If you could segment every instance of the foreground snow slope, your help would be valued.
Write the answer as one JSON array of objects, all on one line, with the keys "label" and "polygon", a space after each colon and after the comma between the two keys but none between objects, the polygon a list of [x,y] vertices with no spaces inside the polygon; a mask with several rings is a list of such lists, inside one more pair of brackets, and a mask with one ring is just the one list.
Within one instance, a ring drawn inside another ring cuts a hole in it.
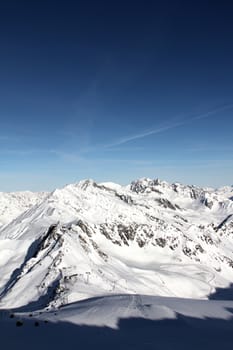
[{"label": "foreground snow slope", "polygon": [[9,308],[27,305],[32,309],[57,307],[69,303],[95,296],[120,293],[192,298],[205,298],[215,291],[216,287],[228,286],[233,280],[233,203],[232,198],[233,190],[230,186],[218,190],[173,184],[158,180],[140,179],[125,187],[110,183],[97,184],[93,180],[88,180],[56,190],[24,212],[0,230],[1,257],[0,262],[0,306]]},{"label": "foreground snow slope", "polygon": [[91,349],[95,348],[106,349],[161,349],[165,350],[176,349],[182,350],[211,349],[222,349],[227,350],[232,348],[233,342],[232,330],[233,324],[232,312],[233,308],[233,301],[209,300],[199,300],[156,297],[140,295],[115,295],[111,296],[96,298],[74,303],[56,310],[50,311],[39,310],[35,312],[6,311],[0,310],[1,347],[5,349],[31,349],[38,350],[55,349],[59,350],[64,348],[75,349]]},{"label": "foreground snow slope", "polygon": [[[118,329],[120,319],[141,318],[151,320],[174,319],[179,315],[200,319],[211,318],[226,320],[230,320],[233,315],[233,301],[213,300],[201,300],[177,298],[148,296],[135,294],[133,295],[116,295],[99,297],[78,302],[62,307],[55,315],[54,311],[36,312],[31,315],[38,320],[47,320],[53,322],[70,322],[77,325],[82,325],[104,327],[102,326]],[[28,318],[28,313],[23,313],[16,314],[20,317]]]}]

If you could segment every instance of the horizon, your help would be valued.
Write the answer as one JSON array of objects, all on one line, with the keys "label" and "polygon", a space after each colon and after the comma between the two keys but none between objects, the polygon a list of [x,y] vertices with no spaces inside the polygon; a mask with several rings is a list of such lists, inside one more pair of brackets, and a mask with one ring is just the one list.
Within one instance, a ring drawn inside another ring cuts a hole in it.
[{"label": "horizon", "polygon": [[9,190],[5,191],[0,191],[0,193],[11,193],[28,192],[32,192],[36,193],[37,192],[39,193],[46,192],[50,193],[58,189],[62,189],[66,187],[66,186],[79,184],[80,182],[91,181],[98,184],[98,185],[111,183],[114,184],[124,187],[131,185],[132,183],[136,181],[147,180],[158,180],[162,182],[165,182],[171,185],[174,184],[179,184],[185,186],[192,186],[198,188],[217,190],[222,189],[220,188],[228,187],[233,188],[233,184],[229,184],[217,187],[208,186],[201,186],[196,184],[188,183],[183,183],[179,181],[169,181],[165,179],[158,178],[154,177],[156,178],[140,177],[142,178],[138,178],[132,179],[127,183],[119,183],[111,181],[96,181],[95,179],[91,178],[81,179],[77,181],[75,181],[71,183],[66,183],[62,184],[58,187],[36,190],[30,189],[24,188],[26,189],[21,189],[13,191]]},{"label": "horizon", "polygon": [[233,49],[232,44],[233,32],[232,13],[233,5],[226,1],[217,4],[206,1],[150,2],[132,1],[86,1],[28,1],[20,2],[12,0],[0,2],[1,51],[0,80],[0,192],[28,191],[48,191],[83,179],[94,178],[96,182],[113,182],[125,185],[136,179],[145,177],[205,187],[231,186],[233,182],[233,95]]}]

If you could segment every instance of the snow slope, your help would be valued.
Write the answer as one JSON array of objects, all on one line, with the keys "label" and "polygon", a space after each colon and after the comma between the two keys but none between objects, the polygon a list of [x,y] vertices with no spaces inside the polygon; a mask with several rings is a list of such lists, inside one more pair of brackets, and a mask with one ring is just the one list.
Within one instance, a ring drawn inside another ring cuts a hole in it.
[{"label": "snow slope", "polygon": [[[211,318],[226,320],[230,320],[233,315],[233,301],[202,300],[177,298],[148,296],[135,294],[131,295],[120,295],[104,296],[70,304],[70,305],[62,307],[55,316],[54,311],[36,312],[31,315],[38,320],[47,320],[53,322],[69,322],[78,325],[82,325],[102,327],[105,326],[118,329],[120,319],[141,318],[151,320],[176,319],[178,315],[200,319]],[[17,315],[28,318],[28,313],[22,312]]]},{"label": "snow slope", "polygon": [[58,310],[32,312],[5,310],[0,311],[1,347],[5,349],[30,349],[39,350],[72,348],[79,349],[133,349],[161,349],[165,350],[176,349],[182,350],[211,349],[220,349],[227,350],[232,348],[233,342],[232,330],[233,324],[232,312],[233,308],[233,302],[218,300],[198,300],[156,297],[141,295],[114,295],[106,297],[95,298],[79,302],[63,307]]}]

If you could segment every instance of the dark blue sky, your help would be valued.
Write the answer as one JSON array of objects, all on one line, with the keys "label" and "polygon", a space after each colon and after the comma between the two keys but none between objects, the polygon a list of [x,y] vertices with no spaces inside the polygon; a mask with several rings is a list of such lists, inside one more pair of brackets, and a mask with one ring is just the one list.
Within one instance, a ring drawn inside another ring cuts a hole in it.
[{"label": "dark blue sky", "polygon": [[93,178],[99,181],[112,181],[126,183],[135,178],[145,176],[162,178],[171,181],[217,186],[233,183],[233,32],[233,4],[229,1],[173,1],[22,1],[0,1],[0,190],[35,189],[48,189],[85,178]]}]

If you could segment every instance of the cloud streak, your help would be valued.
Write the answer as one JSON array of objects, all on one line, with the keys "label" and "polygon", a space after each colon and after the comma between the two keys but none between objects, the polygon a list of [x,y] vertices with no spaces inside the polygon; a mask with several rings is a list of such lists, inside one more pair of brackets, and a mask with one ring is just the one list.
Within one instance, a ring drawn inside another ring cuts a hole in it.
[{"label": "cloud streak", "polygon": [[162,127],[149,130],[145,131],[141,133],[130,135],[119,139],[112,143],[104,146],[106,148],[110,148],[115,146],[119,146],[131,141],[138,140],[136,139],[141,139],[148,136],[161,133],[170,129],[171,129],[175,128],[184,124],[183,122],[178,122],[180,123],[175,123]]},{"label": "cloud streak", "polygon": [[192,121],[208,118],[210,116],[218,113],[221,112],[232,109],[233,108],[233,104],[229,104],[225,105],[221,107],[219,107],[207,112],[196,116],[191,119],[191,121]]},{"label": "cloud streak", "polygon": [[167,124],[167,125],[156,128],[152,128],[143,132],[135,134],[120,138],[114,142],[106,145],[105,144],[104,148],[110,148],[128,143],[128,142],[133,141],[144,138],[148,136],[159,134],[165,132],[169,130],[174,129],[180,126],[186,125],[194,121],[200,120],[203,119],[208,118],[213,115],[233,108],[233,104],[229,104],[221,107],[216,108],[207,112],[199,114],[189,119],[182,120],[179,122],[175,122]]}]

